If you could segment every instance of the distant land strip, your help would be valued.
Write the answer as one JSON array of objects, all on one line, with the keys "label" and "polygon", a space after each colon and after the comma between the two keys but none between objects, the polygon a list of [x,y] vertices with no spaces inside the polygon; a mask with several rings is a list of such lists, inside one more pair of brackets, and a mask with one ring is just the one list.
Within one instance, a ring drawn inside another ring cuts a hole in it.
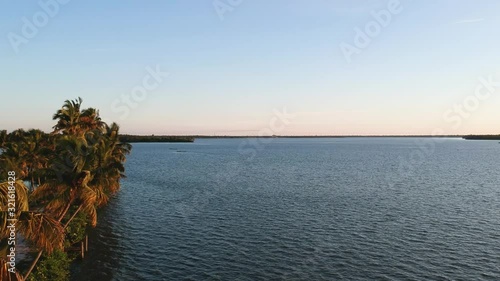
[{"label": "distant land strip", "polygon": [[191,143],[195,141],[195,138],[190,136],[165,136],[145,135],[120,135],[120,140],[121,142],[132,143],[146,143],[159,142],[182,143]]},{"label": "distant land strip", "polygon": [[469,135],[467,136],[462,137],[467,140],[500,140],[500,135]]},{"label": "distant land strip", "polygon": [[261,136],[243,135],[245,136],[225,135],[131,135],[127,134],[119,136],[122,142],[137,143],[146,142],[161,142],[184,143],[191,143],[198,139],[232,139],[255,138],[462,138],[468,140],[500,140],[500,135],[469,135],[465,136],[461,135],[289,135]]}]

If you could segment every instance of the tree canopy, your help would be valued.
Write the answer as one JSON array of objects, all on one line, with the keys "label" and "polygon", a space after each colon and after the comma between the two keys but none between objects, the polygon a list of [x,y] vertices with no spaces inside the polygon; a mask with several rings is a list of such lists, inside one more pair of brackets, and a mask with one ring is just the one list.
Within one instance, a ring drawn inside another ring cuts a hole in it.
[{"label": "tree canopy", "polygon": [[118,123],[107,124],[101,120],[98,109],[92,108],[82,109],[82,98],[77,99],[65,101],[62,107],[52,116],[56,122],[52,132],[47,133],[34,129],[27,131],[21,129],[8,133],[4,129],[0,134],[0,266],[5,266],[9,233],[7,226],[8,213],[7,208],[9,181],[9,172],[15,172],[16,202],[16,232],[28,241],[30,247],[38,254],[23,277],[11,275],[12,280],[28,277],[42,256],[47,260],[55,250],[60,257],[69,241],[74,242],[74,234],[70,233],[70,229],[83,229],[77,226],[69,227],[72,222],[95,227],[98,221],[97,210],[106,204],[120,188],[120,179],[125,177],[125,161],[132,148],[130,144],[120,141]]}]

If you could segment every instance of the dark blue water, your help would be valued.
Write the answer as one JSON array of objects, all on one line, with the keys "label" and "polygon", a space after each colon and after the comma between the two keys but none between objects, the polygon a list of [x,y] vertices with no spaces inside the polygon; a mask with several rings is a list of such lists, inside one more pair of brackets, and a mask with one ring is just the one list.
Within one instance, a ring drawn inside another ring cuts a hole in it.
[{"label": "dark blue water", "polygon": [[122,190],[100,214],[99,225],[92,233],[89,256],[81,264],[82,273],[74,275],[74,280],[386,280],[500,280],[500,143],[492,141],[466,141],[458,139],[442,139],[438,142],[428,139],[368,138],[345,138],[341,139],[267,139],[268,144],[239,139],[199,140],[193,144],[135,144],[127,164],[127,179],[123,181]]}]

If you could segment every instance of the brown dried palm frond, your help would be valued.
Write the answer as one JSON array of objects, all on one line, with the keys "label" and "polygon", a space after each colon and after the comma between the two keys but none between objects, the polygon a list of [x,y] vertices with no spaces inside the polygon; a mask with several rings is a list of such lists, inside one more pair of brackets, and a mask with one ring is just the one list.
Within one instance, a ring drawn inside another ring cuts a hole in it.
[{"label": "brown dried palm frond", "polygon": [[89,217],[91,221],[91,225],[95,227],[97,223],[97,214],[96,207],[97,195],[95,191],[86,185],[82,190],[80,194],[80,198],[82,209]]},{"label": "brown dried palm frond", "polygon": [[51,182],[39,186],[31,195],[30,199],[35,206],[40,205],[44,206],[43,211],[52,215],[55,216],[62,213],[68,203],[74,200],[76,193],[76,189],[72,189],[72,188],[65,184],[59,184]]},{"label": "brown dried palm frond", "polygon": [[102,186],[99,186],[99,188],[93,188],[94,191],[96,195],[96,205],[97,207],[101,207],[107,204],[109,200],[109,196],[105,191]]},{"label": "brown dried palm frond", "polygon": [[50,254],[54,250],[59,249],[63,249],[64,241],[64,231],[60,222],[42,213],[30,212],[22,212],[17,225],[20,233],[36,247],[40,250],[44,250]]},{"label": "brown dried palm frond", "polygon": [[28,199],[28,189],[22,181],[15,181],[14,185],[16,193],[15,194],[16,198],[15,203],[15,209],[16,211],[13,218],[7,211],[9,207],[12,207],[12,205],[9,206],[9,188],[10,184],[7,182],[0,183],[0,239],[4,238],[8,236],[10,232],[7,228],[9,223],[8,219],[16,219],[20,216],[21,212],[27,211],[29,210]]},{"label": "brown dried palm frond", "polygon": [[8,265],[6,261],[2,259],[0,259],[0,280],[5,281],[22,281],[24,280],[22,276],[16,270],[15,274],[10,273],[8,270]]}]

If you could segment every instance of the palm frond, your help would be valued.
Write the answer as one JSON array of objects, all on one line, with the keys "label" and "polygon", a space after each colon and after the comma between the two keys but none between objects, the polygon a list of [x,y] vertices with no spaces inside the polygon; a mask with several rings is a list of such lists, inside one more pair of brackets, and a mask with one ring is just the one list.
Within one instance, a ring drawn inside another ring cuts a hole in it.
[{"label": "palm frond", "polygon": [[[7,227],[9,224],[9,219],[18,219],[21,213],[29,210],[28,195],[28,190],[22,181],[16,181],[13,186],[15,187],[15,198],[14,205],[9,204],[9,200],[12,193],[9,193],[9,189],[12,189],[11,185],[7,182],[0,183],[0,240],[7,237],[10,233],[10,231]],[[8,211],[12,206],[16,211],[13,213]]]},{"label": "palm frond", "polygon": [[0,280],[9,281],[23,281],[23,278],[20,273],[16,270],[15,274],[13,274],[8,271],[9,267],[6,260],[0,259]]},{"label": "palm frond", "polygon": [[64,231],[60,222],[42,213],[30,212],[22,212],[18,222],[19,230],[25,238],[31,242],[36,247],[49,253],[57,249],[63,249],[64,241]]}]

